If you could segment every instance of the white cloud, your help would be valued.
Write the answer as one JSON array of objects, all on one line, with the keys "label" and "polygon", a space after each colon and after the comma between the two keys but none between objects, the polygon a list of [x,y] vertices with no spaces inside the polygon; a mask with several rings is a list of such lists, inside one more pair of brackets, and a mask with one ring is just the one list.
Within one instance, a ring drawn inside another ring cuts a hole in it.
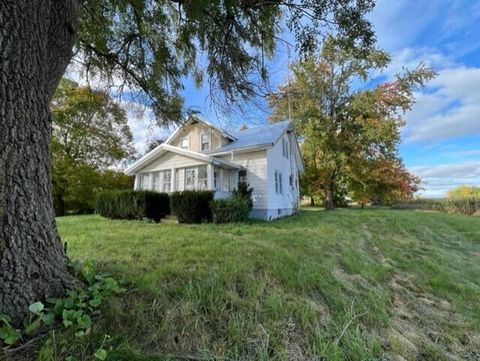
[{"label": "white cloud", "polygon": [[448,190],[460,185],[471,185],[480,186],[480,161],[470,162],[451,164],[429,165],[411,167],[409,170],[421,178],[422,180],[424,190],[420,193],[424,197],[440,197],[445,196]]},{"label": "white cloud", "polygon": [[404,130],[404,137],[407,142],[430,141],[440,140],[468,135],[480,135],[480,86],[480,68],[459,66],[440,70],[437,77],[429,83],[427,88],[423,92],[416,94],[417,102],[411,111],[407,115],[407,124]]},{"label": "white cloud", "polygon": [[432,48],[420,47],[406,47],[394,53],[392,57],[392,60],[388,67],[384,72],[388,77],[392,77],[397,74],[403,72],[404,68],[411,69],[415,69],[420,63],[424,63],[428,67],[435,69],[441,69],[455,66],[455,63],[449,58],[443,54]]},{"label": "white cloud", "polygon": [[171,128],[158,126],[153,113],[150,108],[138,103],[132,102],[120,101],[121,104],[127,112],[128,123],[133,134],[135,150],[139,153],[143,153],[149,140],[160,139],[166,139],[172,130]]}]

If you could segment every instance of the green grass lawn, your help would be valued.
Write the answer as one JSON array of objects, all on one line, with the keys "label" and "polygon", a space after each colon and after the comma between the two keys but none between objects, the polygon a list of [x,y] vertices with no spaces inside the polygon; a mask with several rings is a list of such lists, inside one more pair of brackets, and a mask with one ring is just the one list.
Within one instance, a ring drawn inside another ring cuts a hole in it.
[{"label": "green grass lawn", "polygon": [[67,242],[71,259],[94,260],[101,271],[106,271],[129,283],[129,292],[111,300],[106,310],[106,317],[97,326],[112,337],[110,342],[118,351],[109,354],[110,360],[216,359],[225,360],[419,360],[480,359],[480,218],[433,213],[379,209],[355,209],[324,212],[317,209],[305,209],[298,215],[276,221],[229,225],[181,225],[171,221],[160,224],[136,221],[110,221],[97,216],[74,216],[57,219],[62,239]]}]

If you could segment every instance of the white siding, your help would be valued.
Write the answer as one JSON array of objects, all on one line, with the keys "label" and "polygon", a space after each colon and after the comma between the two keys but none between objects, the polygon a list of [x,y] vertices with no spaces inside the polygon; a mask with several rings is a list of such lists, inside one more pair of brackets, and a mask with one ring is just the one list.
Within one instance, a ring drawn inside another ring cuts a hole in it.
[{"label": "white siding", "polygon": [[221,158],[242,166],[247,169],[247,183],[254,188],[253,197],[253,209],[265,209],[268,207],[267,184],[267,172],[266,151],[264,150],[259,151],[240,153],[233,153],[233,155],[226,155]]},{"label": "white siding", "polygon": [[178,168],[188,167],[198,165],[205,164],[205,162],[182,155],[177,154],[169,152],[164,155],[156,159],[146,166],[141,169],[140,173],[156,171],[165,169]]},{"label": "white siding", "polygon": [[214,149],[219,148],[229,142],[220,132],[206,124],[199,122],[194,124],[189,124],[179,131],[179,133],[170,141],[170,145],[180,147],[180,143],[182,138],[187,138],[189,142],[189,150],[196,152],[201,152],[201,134],[210,134],[210,149]]},{"label": "white siding", "polygon": [[[271,212],[272,217],[287,215],[292,213],[298,205],[299,198],[298,179],[298,166],[293,152],[297,152],[297,148],[295,144],[296,140],[290,134],[285,134],[273,147],[267,150],[267,164],[268,180],[267,184],[268,202],[268,208]],[[275,189],[275,172],[281,173],[282,177],[282,193],[277,193]],[[287,159],[283,153],[283,143],[282,138],[288,142],[288,147],[289,153]],[[293,174],[293,186],[290,185],[289,178]],[[279,208],[281,210],[279,215],[278,213]]]}]

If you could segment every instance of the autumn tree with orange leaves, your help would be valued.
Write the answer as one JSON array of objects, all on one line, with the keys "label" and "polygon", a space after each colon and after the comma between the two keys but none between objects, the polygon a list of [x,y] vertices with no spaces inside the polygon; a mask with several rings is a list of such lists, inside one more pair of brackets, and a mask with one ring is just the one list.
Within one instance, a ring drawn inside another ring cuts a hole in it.
[{"label": "autumn tree with orange leaves", "polygon": [[338,179],[346,182],[349,193],[355,198],[368,199],[392,198],[395,194],[403,197],[412,194],[418,186],[418,179],[409,173],[402,164],[398,151],[401,127],[405,124],[404,116],[414,103],[414,92],[435,76],[433,71],[421,64],[415,70],[408,70],[396,75],[393,81],[372,85],[380,72],[390,64],[390,56],[386,52],[376,49],[363,53],[343,49],[334,38],[328,38],[319,55],[309,57],[291,66],[293,79],[280,87],[279,92],[271,95],[269,99],[273,112],[271,121],[291,118],[299,134],[305,138],[302,147],[306,168],[302,181],[302,193],[309,196],[323,195],[327,211],[335,208],[334,198]]}]

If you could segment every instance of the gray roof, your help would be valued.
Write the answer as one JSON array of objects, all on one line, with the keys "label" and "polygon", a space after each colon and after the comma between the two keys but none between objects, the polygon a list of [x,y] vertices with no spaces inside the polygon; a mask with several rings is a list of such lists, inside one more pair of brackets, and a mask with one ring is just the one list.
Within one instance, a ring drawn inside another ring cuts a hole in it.
[{"label": "gray roof", "polygon": [[291,122],[287,120],[279,122],[267,124],[228,133],[238,140],[236,140],[220,148],[213,149],[203,152],[207,154],[226,152],[240,149],[266,145],[273,145],[290,126]]}]

